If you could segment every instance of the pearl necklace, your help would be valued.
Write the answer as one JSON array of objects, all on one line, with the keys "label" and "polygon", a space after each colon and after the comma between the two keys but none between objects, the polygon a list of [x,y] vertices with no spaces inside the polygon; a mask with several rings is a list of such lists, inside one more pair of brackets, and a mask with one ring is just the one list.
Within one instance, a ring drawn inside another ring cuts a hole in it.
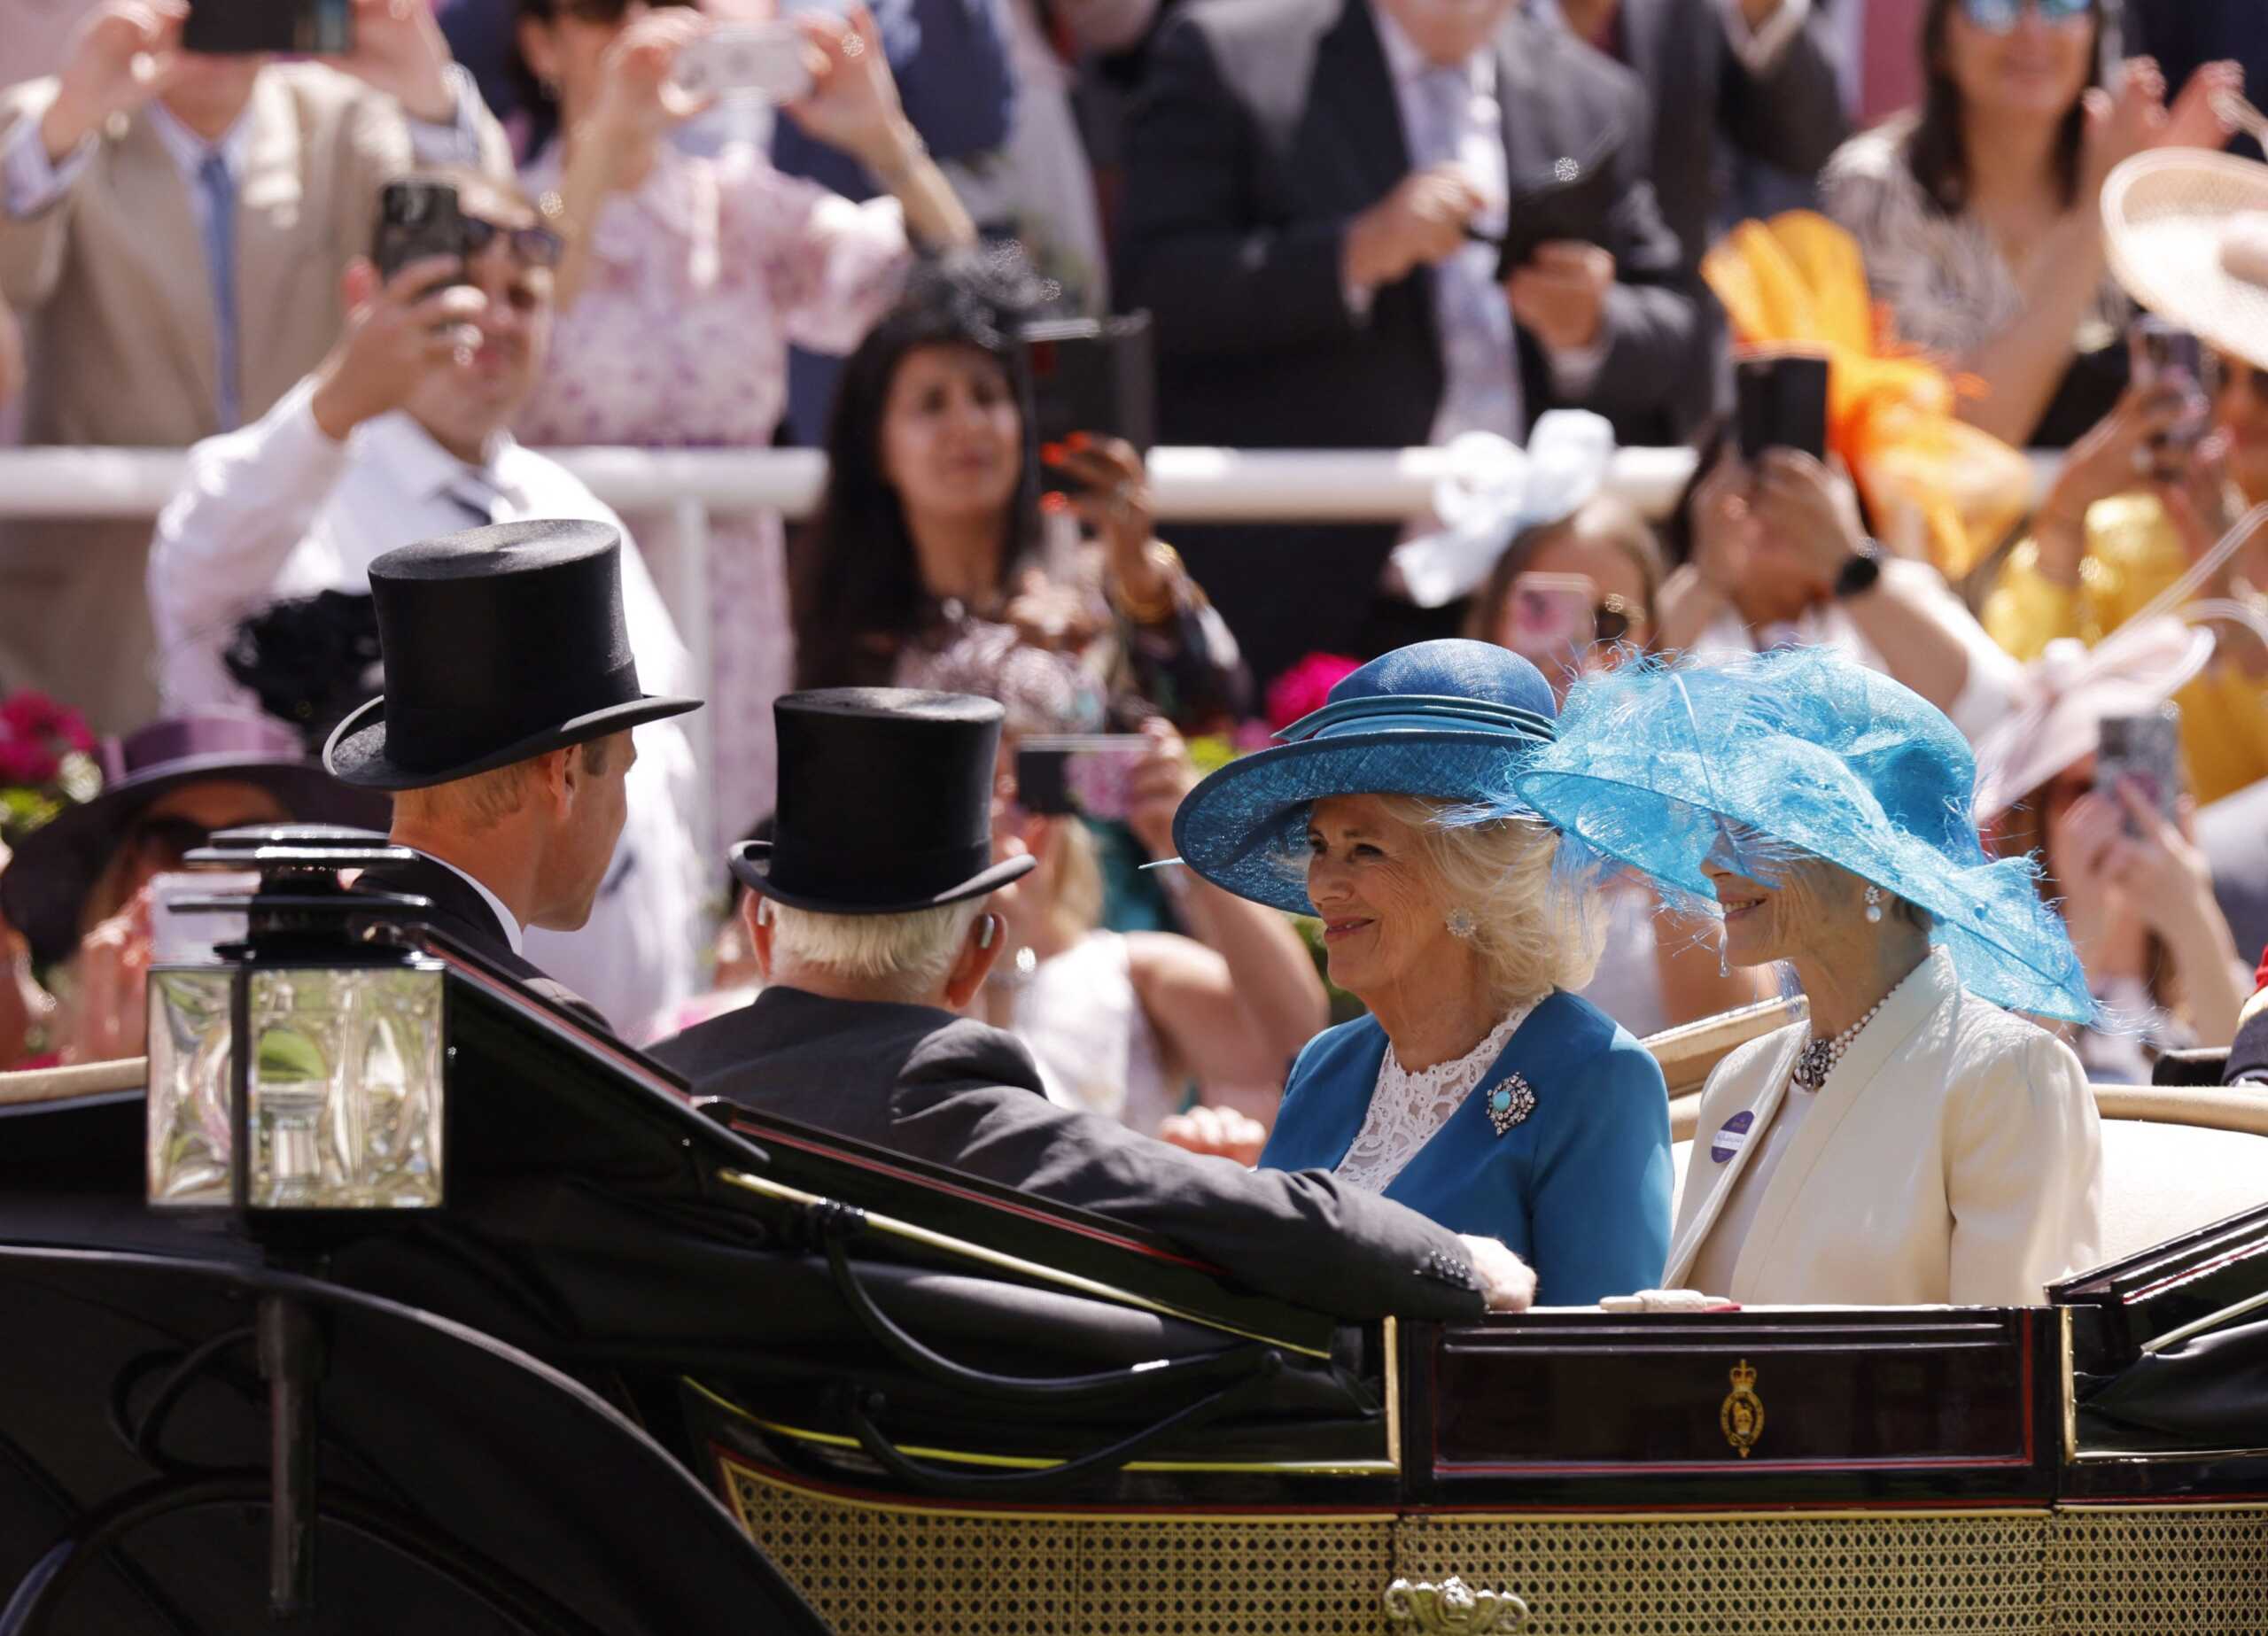
[{"label": "pearl necklace", "polygon": [[1859,1035],[1881,1010],[1884,1001],[1878,1001],[1862,1017],[1829,1041],[1811,1040],[1799,1052],[1790,1076],[1793,1083],[1802,1090],[1817,1092]]}]

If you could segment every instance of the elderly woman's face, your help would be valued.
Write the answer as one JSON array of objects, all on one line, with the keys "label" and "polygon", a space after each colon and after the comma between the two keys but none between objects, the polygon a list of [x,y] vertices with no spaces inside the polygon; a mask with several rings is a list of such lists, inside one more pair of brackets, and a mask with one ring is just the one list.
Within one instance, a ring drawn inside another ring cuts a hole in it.
[{"label": "elderly woman's face", "polygon": [[1836,943],[1864,923],[1866,882],[1860,877],[1815,860],[1793,861],[1765,880],[1744,872],[1728,857],[1714,855],[1702,865],[1722,908],[1724,953],[1728,965],[1748,967],[1795,958],[1812,950]]},{"label": "elderly woman's face", "polygon": [[1364,999],[1400,983],[1422,982],[1471,958],[1470,947],[1450,934],[1440,882],[1429,864],[1422,835],[1416,827],[1393,816],[1376,795],[1348,795],[1318,800],[1309,815],[1308,888],[1310,899],[1322,920],[1330,979],[1339,987]]}]

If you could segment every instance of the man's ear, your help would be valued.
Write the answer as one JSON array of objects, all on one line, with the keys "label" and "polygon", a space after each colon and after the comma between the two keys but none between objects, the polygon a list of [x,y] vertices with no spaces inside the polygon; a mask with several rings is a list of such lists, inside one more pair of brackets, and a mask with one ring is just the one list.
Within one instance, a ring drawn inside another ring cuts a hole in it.
[{"label": "man's ear", "polygon": [[946,981],[944,991],[945,1008],[958,1012],[965,1009],[976,995],[1005,948],[1004,924],[999,915],[988,911],[979,916],[970,927],[960,952]]},{"label": "man's ear", "polygon": [[538,761],[537,778],[546,802],[555,812],[563,816],[571,811],[578,796],[586,791],[591,779],[584,762],[586,745],[576,744],[545,753]]},{"label": "man's ear", "polygon": [[751,949],[761,981],[768,984],[772,981],[773,947],[773,929],[763,896],[754,892],[744,893],[740,911],[750,937]]}]

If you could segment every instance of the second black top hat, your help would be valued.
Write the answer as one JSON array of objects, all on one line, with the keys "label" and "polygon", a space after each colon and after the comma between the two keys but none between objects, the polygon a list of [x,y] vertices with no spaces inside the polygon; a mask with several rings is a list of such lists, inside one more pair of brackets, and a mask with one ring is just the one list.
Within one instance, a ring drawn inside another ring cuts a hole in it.
[{"label": "second black top hat", "polygon": [[378,557],[369,572],[383,654],[385,693],[346,717],[325,746],[324,764],[345,783],[400,791],[448,782],[697,708],[699,701],[645,694],[640,687],[622,607],[619,534],[611,525],[583,521],[532,521],[474,529],[401,547]]},{"label": "second black top hat", "polygon": [[1029,856],[992,862],[990,816],[996,761],[1004,713],[997,702],[968,695],[891,688],[839,688],[788,694],[773,706],[779,755],[779,803],[773,841],[743,843],[731,853],[734,873],[750,889],[791,907],[841,916],[911,912],[987,894],[1034,867]]}]

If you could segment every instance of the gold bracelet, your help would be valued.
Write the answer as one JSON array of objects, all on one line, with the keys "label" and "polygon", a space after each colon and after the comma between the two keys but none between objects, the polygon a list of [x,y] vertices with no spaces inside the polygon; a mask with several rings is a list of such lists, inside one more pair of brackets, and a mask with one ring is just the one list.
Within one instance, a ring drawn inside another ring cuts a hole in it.
[{"label": "gold bracelet", "polygon": [[1137,603],[1127,595],[1124,586],[1115,576],[1108,590],[1108,601],[1120,616],[1137,625],[1154,625],[1167,622],[1180,609],[1182,588],[1188,584],[1188,575],[1178,554],[1171,546],[1154,539],[1145,544],[1144,555],[1165,582],[1164,589],[1151,601]]}]

